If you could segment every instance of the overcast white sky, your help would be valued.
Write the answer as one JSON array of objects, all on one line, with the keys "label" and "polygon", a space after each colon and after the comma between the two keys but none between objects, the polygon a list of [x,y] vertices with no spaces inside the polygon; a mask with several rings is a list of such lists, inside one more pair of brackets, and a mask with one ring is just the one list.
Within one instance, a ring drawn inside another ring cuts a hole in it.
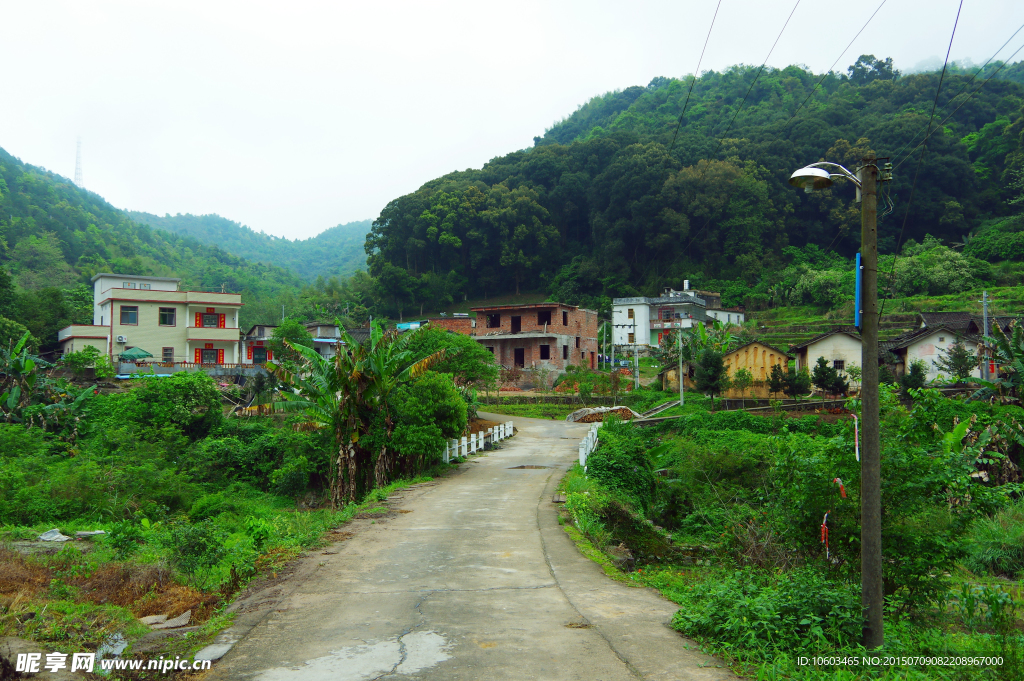
[{"label": "overcast white sky", "polygon": [[[255,2],[141,0],[82,2],[0,0],[3,37],[0,41],[0,146],[23,160],[73,178],[76,136],[82,139],[84,185],[119,207],[156,213],[216,213],[275,235],[304,239],[338,223],[376,217],[387,202],[448,171],[479,167],[491,158],[532,145],[532,139],[594,95],[647,82],[656,76],[683,76],[694,71],[716,1],[661,1],[465,2],[461,1]],[[944,56],[959,0],[889,0],[835,68],[842,71],[862,53],[893,57],[901,70]],[[828,68],[878,4],[802,2],[768,63],[779,66],[802,62],[818,72]],[[793,0],[723,0],[701,70],[741,63],[761,64],[793,5]],[[984,62],[1024,21],[1024,3],[1017,0],[965,1],[951,57]],[[1003,54],[1010,54],[1024,42],[1023,30]]]}]

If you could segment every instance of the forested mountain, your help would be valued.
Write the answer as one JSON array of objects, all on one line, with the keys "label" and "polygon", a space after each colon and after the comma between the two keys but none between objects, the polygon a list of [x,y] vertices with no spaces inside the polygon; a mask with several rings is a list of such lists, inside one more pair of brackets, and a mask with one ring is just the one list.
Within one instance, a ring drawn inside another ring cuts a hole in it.
[{"label": "forested mountain", "polygon": [[208,244],[216,244],[226,251],[252,261],[272,263],[290,269],[309,282],[320,276],[349,276],[357,270],[366,268],[365,238],[371,227],[372,219],[337,225],[311,238],[303,240],[291,240],[266,234],[214,214],[198,216],[188,214],[166,215],[162,217],[142,212],[129,211],[128,215],[137,222],[178,234],[191,237]]},{"label": "forested mountain", "polygon": [[[89,280],[94,273],[108,271],[130,274],[182,277],[182,288],[240,292],[246,297],[247,306],[242,310],[243,322],[270,315],[259,305],[296,290],[302,285],[297,276],[280,267],[251,262],[193,238],[164,232],[136,222],[92,192],[77,187],[67,178],[24,163],[0,148],[0,317],[14,320],[28,327],[45,346],[53,347],[57,329],[71,323],[90,323],[92,292]],[[17,286],[12,291],[9,279]]]},{"label": "forested mountain", "polygon": [[[1022,222],[998,223],[1016,209],[1007,202],[1020,192],[1019,179],[1024,163],[1024,85],[999,77],[986,81],[962,70],[946,73],[930,138],[908,214],[908,203],[940,73],[898,74],[891,62],[866,55],[842,74],[816,74],[795,65],[782,69],[736,66],[721,72],[708,71],[697,78],[681,121],[690,81],[665,78],[594,98],[535,140],[535,147],[491,160],[480,169],[450,173],[388,203],[375,223],[367,244],[371,274],[377,277],[393,309],[460,298],[522,290],[546,290],[563,300],[598,305],[607,297],[656,292],[663,286],[681,287],[684,279],[772,299],[782,272],[795,265],[813,267],[838,256],[851,257],[859,246],[860,224],[853,188],[841,182],[830,190],[806,194],[787,184],[791,172],[813,161],[829,160],[853,167],[868,150],[893,160],[896,178],[884,188],[895,209],[880,220],[880,248],[885,254],[931,235],[930,245],[962,244],[993,225],[1014,234],[1024,229]],[[1015,77],[1021,73],[1020,62],[1003,69]],[[742,294],[728,295],[727,300],[743,302]]]}]

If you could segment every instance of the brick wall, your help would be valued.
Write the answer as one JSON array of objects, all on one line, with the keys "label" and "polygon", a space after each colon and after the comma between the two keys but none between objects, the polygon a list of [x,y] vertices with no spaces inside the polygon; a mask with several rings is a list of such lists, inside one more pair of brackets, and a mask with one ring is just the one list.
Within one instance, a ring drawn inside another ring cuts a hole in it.
[{"label": "brick wall", "polygon": [[442,318],[432,318],[428,320],[430,327],[443,329],[465,335],[472,335],[477,331],[473,327],[473,318],[459,317],[455,318],[447,317]]},{"label": "brick wall", "polygon": [[[476,308],[477,320],[476,337],[477,341],[494,352],[496,361],[505,367],[516,364],[516,349],[522,349],[522,364],[526,369],[544,367],[560,372],[568,365],[596,366],[598,320],[596,312],[564,306],[553,306],[549,308]],[[523,338],[512,333],[512,317],[519,317],[518,334],[549,334],[542,337]],[[542,358],[542,345],[547,345],[548,357]],[[544,325],[550,313],[550,322]],[[496,325],[488,328],[488,322]]]},{"label": "brick wall", "polygon": [[[554,305],[550,308],[473,308],[477,315],[477,335],[482,336],[495,333],[512,333],[512,317],[519,317],[520,325],[518,332],[545,332],[597,339],[597,312],[565,306]],[[545,326],[543,320],[550,316],[550,323]],[[498,322],[496,326],[490,326],[494,321]]]}]

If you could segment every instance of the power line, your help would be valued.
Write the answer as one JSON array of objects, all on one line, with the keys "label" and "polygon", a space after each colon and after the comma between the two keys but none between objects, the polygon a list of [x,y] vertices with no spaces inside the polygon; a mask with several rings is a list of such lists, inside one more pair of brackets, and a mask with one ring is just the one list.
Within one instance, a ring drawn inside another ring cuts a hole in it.
[{"label": "power line", "polygon": [[[889,276],[889,286],[891,290],[894,273],[899,255],[899,250],[904,234],[917,184],[918,177],[926,151],[925,145],[922,150],[916,167],[903,221],[896,246],[896,250]],[[946,56],[933,102],[933,106],[929,117],[928,132],[922,145],[927,141],[931,134],[931,128],[938,100],[944,80],[952,45],[962,8],[963,0],[960,0],[957,13],[948,47]],[[879,320],[884,310],[885,297],[879,310]]]},{"label": "power line", "polygon": [[968,97],[940,122],[933,132],[932,132],[904,157],[904,159],[895,164],[894,169],[901,165],[919,148],[927,142],[931,135],[943,128],[944,123],[948,121],[952,116],[971,100],[971,98],[990,81],[994,79],[1001,69],[1022,50],[1024,50],[1024,45],[1022,45],[1001,65],[996,69],[990,77],[986,79],[968,95]]},{"label": "power line", "polygon": [[[1022,24],[986,62],[982,65],[960,89],[957,93],[950,98],[944,106],[943,110],[951,104],[959,95],[963,93],[984,70],[1021,30],[1024,30],[1024,24]],[[898,158],[908,146],[916,140],[912,140],[904,145],[892,158]],[[996,71],[995,74],[1002,68],[1002,64]]]},{"label": "power line", "polygon": [[674,147],[688,104],[697,76],[700,72],[700,68],[710,37],[722,0],[719,1],[714,14],[712,20],[698,63],[697,67],[692,77],[690,85],[684,105],[678,121],[676,129],[669,150],[670,153]]},{"label": "power line", "polygon": [[797,114],[810,99],[827,76],[832,73],[835,66],[843,56],[847,52],[854,42],[877,14],[887,0],[883,0],[880,4],[853,38],[840,54],[827,71],[824,73],[815,86],[802,103],[797,108],[791,116],[786,125],[788,125],[795,118]]},{"label": "power line", "polygon": [[797,0],[791,12],[779,33],[768,54],[763,62],[740,104],[737,108],[729,125],[720,137],[718,146],[713,154],[707,159],[707,163],[704,170],[701,175],[700,180],[703,180],[704,175],[711,163],[712,158],[716,156],[721,147],[724,142],[725,136],[730,130],[743,107],[749,95],[764,69],[766,64],[797,8],[801,0]]},{"label": "power line", "polygon": [[[887,0],[882,0],[880,4],[840,54],[830,67],[821,78],[799,107],[794,111],[786,125],[790,123],[811,97],[827,76],[831,73],[835,66],[869,24],[878,13]],[[710,223],[714,217],[709,217],[707,221],[704,224],[690,240],[686,247],[687,250],[691,246],[698,236],[700,236]],[[709,158],[707,166],[710,167],[710,160]],[[794,6],[794,13],[797,6]],[[719,149],[721,146],[721,142],[720,140]],[[785,24],[782,29],[785,30]],[[778,37],[775,42],[778,43]],[[787,25],[789,21],[787,17]],[[780,32],[780,38],[781,36],[781,30]],[[772,49],[774,50],[774,44]],[[723,136],[723,142],[724,140],[724,134]],[[701,177],[703,179],[703,173]],[[792,15],[791,11],[790,18]],[[769,54],[770,57],[771,52]]]}]

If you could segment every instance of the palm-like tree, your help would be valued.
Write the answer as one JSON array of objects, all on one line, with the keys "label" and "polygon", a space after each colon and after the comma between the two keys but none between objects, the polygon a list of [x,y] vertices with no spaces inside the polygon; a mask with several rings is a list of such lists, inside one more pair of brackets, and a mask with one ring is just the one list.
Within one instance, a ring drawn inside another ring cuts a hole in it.
[{"label": "palm-like tree", "polygon": [[[326,359],[310,347],[290,345],[301,357],[295,372],[273,362],[266,363],[268,370],[293,389],[293,393],[282,393],[283,400],[274,404],[278,411],[305,411],[308,420],[300,426],[307,429],[331,428],[337,448],[337,456],[332,467],[331,500],[334,506],[354,501],[360,481],[369,487],[368,473],[372,462],[374,482],[377,486],[385,485],[393,467],[393,452],[388,447],[395,424],[390,400],[395,389],[402,383],[416,378],[445,356],[443,349],[424,358],[414,359],[408,347],[415,331],[401,335],[394,331],[384,331],[377,321],[372,326],[369,342],[360,346],[343,329],[340,336],[344,346],[332,359]],[[374,421],[384,423],[383,446],[376,453],[359,444],[366,441]]]}]

